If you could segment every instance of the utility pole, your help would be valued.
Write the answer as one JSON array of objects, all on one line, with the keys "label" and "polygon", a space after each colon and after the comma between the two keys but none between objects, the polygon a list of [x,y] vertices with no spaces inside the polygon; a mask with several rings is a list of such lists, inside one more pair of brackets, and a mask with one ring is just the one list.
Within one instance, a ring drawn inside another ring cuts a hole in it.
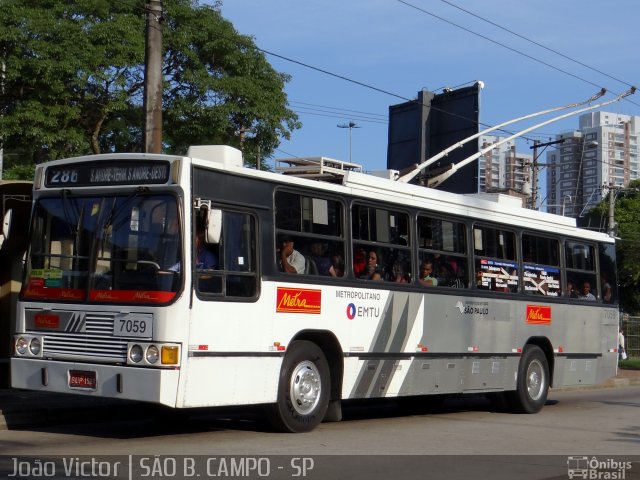
[{"label": "utility pole", "polygon": [[145,153],[161,153],[162,147],[162,95],[163,91],[162,84],[162,32],[163,12],[162,0],[148,0],[145,7],[146,13],[146,32],[144,100],[145,122],[144,129],[145,133],[143,149]]},{"label": "utility pole", "polygon": [[[2,57],[0,60],[0,118],[4,117],[5,107],[6,104],[5,93],[6,65],[5,60],[6,54],[6,50],[3,49],[2,53]],[[3,177],[3,173],[4,165],[3,167],[4,153],[4,138],[0,136],[0,181]]]},{"label": "utility pole", "polygon": [[537,210],[537,206],[538,174],[538,154],[537,150],[539,142],[538,140],[534,140],[534,143],[532,147],[533,151],[532,163],[531,176],[531,184],[532,188],[531,197],[531,209]]},{"label": "utility pole", "polygon": [[[532,161],[531,179],[532,185],[532,191],[531,208],[537,211],[537,199],[539,166],[555,167],[557,164],[542,164],[538,162],[538,158],[548,146],[564,143],[565,139],[561,139],[543,143],[537,140],[534,140],[534,144],[529,148],[533,150]],[[542,150],[538,154],[538,148],[542,146]]]},{"label": "utility pole", "polygon": [[617,228],[617,224],[616,224],[614,215],[615,203],[615,189],[612,184],[609,189],[609,198],[608,221],[608,233],[610,237],[615,237]]}]

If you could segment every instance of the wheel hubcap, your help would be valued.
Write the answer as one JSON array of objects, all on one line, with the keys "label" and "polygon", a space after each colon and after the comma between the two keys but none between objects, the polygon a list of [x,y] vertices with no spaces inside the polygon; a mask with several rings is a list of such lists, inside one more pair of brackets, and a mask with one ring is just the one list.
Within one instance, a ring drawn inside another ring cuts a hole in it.
[{"label": "wheel hubcap", "polygon": [[290,392],[291,401],[295,410],[300,414],[304,415],[308,414],[314,410],[319,402],[321,394],[321,387],[320,375],[315,365],[309,361],[304,361],[296,366],[291,377]]},{"label": "wheel hubcap", "polygon": [[538,400],[543,394],[546,380],[543,367],[540,361],[535,360],[530,363],[527,372],[527,376],[526,378],[528,394],[532,400]]}]

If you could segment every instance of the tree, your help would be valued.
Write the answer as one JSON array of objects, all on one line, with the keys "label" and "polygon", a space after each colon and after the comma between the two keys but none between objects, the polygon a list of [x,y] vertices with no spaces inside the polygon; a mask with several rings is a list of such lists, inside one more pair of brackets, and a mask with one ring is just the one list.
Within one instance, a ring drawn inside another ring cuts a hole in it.
[{"label": "tree", "polygon": [[[73,155],[117,151],[140,151],[142,147],[143,113],[145,13],[143,0],[4,0],[0,17],[0,58],[6,69],[0,108],[0,138],[14,163],[34,163]],[[218,4],[203,7],[190,0],[164,0],[165,13],[163,17],[164,49],[163,142],[165,151],[182,154],[190,144],[222,143],[244,148],[246,158],[254,160],[258,148],[264,157],[270,156],[282,138],[289,138],[292,131],[300,127],[297,116],[288,108],[284,87],[289,77],[274,70],[256,48],[252,39],[237,32],[231,23],[222,18]]]},{"label": "tree", "polygon": [[[640,186],[640,180],[633,180],[627,188],[618,190],[615,202],[614,217],[617,225],[616,244],[617,270],[619,287],[620,305],[624,312],[635,313],[640,312]],[[608,198],[601,201],[588,215],[588,221],[590,225],[599,225],[600,230],[607,231],[609,202]]]}]

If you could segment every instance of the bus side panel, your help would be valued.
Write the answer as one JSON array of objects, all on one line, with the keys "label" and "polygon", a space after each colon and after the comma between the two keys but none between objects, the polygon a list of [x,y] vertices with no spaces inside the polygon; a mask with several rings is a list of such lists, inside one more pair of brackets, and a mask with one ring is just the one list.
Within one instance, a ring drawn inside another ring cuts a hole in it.
[{"label": "bus side panel", "polygon": [[190,356],[187,362],[183,402],[179,407],[194,407],[236,405],[245,405],[275,402],[279,377],[278,373],[282,362],[282,356],[228,356],[196,357]]}]

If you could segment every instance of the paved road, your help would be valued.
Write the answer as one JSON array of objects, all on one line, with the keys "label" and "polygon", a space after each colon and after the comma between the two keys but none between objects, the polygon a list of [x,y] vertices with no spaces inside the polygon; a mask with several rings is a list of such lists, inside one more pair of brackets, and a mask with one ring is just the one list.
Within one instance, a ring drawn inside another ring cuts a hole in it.
[{"label": "paved road", "polygon": [[[189,418],[165,412],[132,419],[122,403],[123,410],[112,412],[111,421],[0,431],[0,477],[12,470],[12,461],[29,464],[35,460],[57,455],[57,461],[89,455],[100,459],[127,458],[137,469],[130,478],[141,478],[141,456],[149,456],[151,463],[157,454],[182,462],[194,457],[202,467],[207,459],[229,455],[235,457],[280,455],[268,459],[272,468],[266,478],[291,478],[295,472],[290,465],[294,458],[310,459],[314,466],[310,479],[338,478],[361,479],[447,478],[484,478],[554,479],[567,478],[567,457],[609,459],[613,457],[635,462],[632,469],[625,472],[625,479],[640,478],[640,387],[552,392],[545,408],[537,415],[517,415],[494,412],[486,400],[477,396],[449,400],[441,408],[412,414],[394,402],[382,402],[346,405],[344,422],[324,424],[309,434],[292,435],[272,433],[260,419],[257,410],[204,410]],[[157,474],[155,478],[177,478]]]}]

